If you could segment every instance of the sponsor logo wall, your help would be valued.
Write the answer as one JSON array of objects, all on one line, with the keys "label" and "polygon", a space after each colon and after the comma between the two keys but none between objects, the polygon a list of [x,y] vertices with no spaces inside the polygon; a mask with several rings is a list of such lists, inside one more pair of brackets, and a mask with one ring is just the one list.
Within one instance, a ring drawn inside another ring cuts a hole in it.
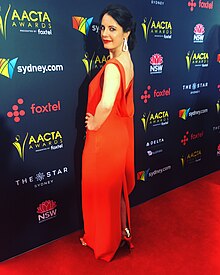
[{"label": "sponsor logo wall", "polygon": [[[1,175],[0,206],[4,213],[2,218],[4,222],[0,229],[1,246],[0,261],[4,260],[82,228],[80,197],[81,171],[81,157],[85,134],[84,121],[88,86],[90,81],[111,56],[103,48],[99,36],[99,14],[109,2],[104,0],[101,5],[96,1],[87,1],[86,5],[67,0],[60,9],[59,3],[30,2],[22,1],[0,1],[0,145]],[[220,21],[218,14],[220,3],[215,1],[188,0],[181,4],[177,1],[142,0],[137,2],[121,0],[117,2],[126,6],[132,11],[137,23],[137,43],[132,55],[135,66],[135,123],[136,187],[131,196],[131,206],[136,205],[220,168],[220,119],[220,80],[216,73],[220,67],[220,45],[217,45]],[[32,232],[32,239],[27,243],[24,232]],[[16,212],[12,209],[11,205],[16,205]]]}]

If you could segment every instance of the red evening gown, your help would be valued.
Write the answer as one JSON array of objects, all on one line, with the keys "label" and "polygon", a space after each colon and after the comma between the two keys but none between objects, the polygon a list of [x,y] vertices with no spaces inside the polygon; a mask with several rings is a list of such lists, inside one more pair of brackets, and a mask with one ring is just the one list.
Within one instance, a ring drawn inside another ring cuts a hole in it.
[{"label": "red evening gown", "polygon": [[123,191],[126,204],[128,225],[130,228],[130,209],[128,196],[134,188],[135,181],[134,174],[134,137],[133,116],[134,112],[133,93],[133,78],[128,87],[126,87],[125,72],[121,63],[116,59],[109,59],[89,85],[89,90],[87,108],[88,113],[95,114],[96,107],[100,100],[102,95],[103,80],[105,67],[110,63],[114,64],[118,67],[121,78],[120,86],[115,99],[114,105],[110,114],[100,128],[96,131],[87,130],[85,144],[82,159],[82,204],[84,224],[84,231],[85,233],[83,238],[87,245],[92,248],[97,259],[102,259],[108,262],[113,258],[121,242],[121,196]]}]

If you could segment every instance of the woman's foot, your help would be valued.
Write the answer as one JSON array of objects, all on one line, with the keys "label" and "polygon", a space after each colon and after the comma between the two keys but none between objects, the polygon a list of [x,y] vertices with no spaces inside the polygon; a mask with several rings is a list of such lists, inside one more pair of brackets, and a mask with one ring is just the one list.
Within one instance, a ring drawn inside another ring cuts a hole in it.
[{"label": "woman's foot", "polygon": [[128,245],[130,249],[134,248],[134,246],[131,241],[132,239],[132,238],[129,228],[126,227],[122,232],[122,241],[120,247],[122,247],[126,244],[128,244]]},{"label": "woman's foot", "polygon": [[81,239],[80,237],[80,241],[82,245],[83,246],[87,246],[87,244],[82,237]]}]

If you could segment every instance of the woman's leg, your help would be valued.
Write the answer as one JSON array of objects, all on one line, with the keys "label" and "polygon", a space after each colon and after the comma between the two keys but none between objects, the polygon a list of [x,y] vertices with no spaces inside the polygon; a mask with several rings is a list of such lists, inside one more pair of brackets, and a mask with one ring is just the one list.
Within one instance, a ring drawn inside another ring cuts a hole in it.
[{"label": "woman's leg", "polygon": [[127,226],[127,218],[126,205],[123,193],[122,191],[121,200],[121,228],[123,236],[125,233],[125,229]]}]

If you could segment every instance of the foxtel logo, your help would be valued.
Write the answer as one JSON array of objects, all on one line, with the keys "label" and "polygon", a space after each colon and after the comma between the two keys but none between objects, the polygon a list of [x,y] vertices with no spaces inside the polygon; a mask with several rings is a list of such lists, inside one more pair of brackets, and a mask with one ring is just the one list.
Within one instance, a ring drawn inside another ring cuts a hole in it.
[{"label": "foxtel logo", "polygon": [[31,107],[30,107],[32,114],[36,114],[36,113],[38,114],[51,112],[55,111],[59,111],[61,110],[61,106],[60,101],[56,102],[58,103],[52,104],[49,102],[45,105],[38,105],[37,107],[35,103],[32,103]]}]

